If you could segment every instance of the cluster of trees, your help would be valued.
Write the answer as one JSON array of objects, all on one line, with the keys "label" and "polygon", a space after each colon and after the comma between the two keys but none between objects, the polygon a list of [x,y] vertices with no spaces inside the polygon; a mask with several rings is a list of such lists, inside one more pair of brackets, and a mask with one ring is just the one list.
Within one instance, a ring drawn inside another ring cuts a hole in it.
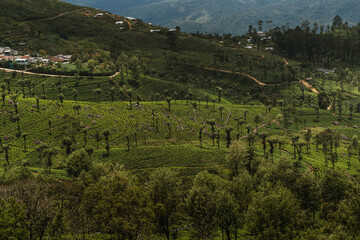
[{"label": "cluster of trees", "polygon": [[334,66],[338,60],[349,63],[354,64],[360,60],[359,49],[360,45],[359,38],[359,25],[350,27],[347,23],[343,23],[341,17],[337,16],[333,19],[333,26],[320,26],[315,22],[311,28],[309,20],[302,22],[301,25],[293,29],[286,25],[280,28],[278,27],[274,29],[272,33],[277,49],[283,54],[292,58],[302,58],[311,61],[315,64],[324,64],[328,66]]},{"label": "cluster of trees", "polygon": [[7,168],[0,177],[0,239],[18,238],[41,239],[48,237],[75,236],[87,239],[99,234],[108,239],[175,239],[187,235],[194,239],[211,239],[222,236],[227,239],[241,239],[245,237],[251,239],[343,239],[355,239],[359,234],[359,194],[360,186],[357,178],[350,180],[341,172],[329,169],[320,180],[309,170],[304,172],[292,160],[281,158],[273,162],[255,154],[246,142],[235,141],[231,147],[227,159],[229,174],[217,171],[201,172],[194,177],[180,176],[175,170],[161,169],[136,175],[125,170],[121,165],[93,163],[85,149],[79,149],[68,156],[67,171],[74,181],[64,182],[43,174],[33,175],[26,167],[16,168]]}]

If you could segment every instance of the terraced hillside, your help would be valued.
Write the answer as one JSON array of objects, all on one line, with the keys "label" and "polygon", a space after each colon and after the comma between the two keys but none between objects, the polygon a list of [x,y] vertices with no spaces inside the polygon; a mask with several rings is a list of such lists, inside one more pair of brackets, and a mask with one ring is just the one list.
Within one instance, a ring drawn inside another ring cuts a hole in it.
[{"label": "terraced hillside", "polygon": [[[257,114],[264,114],[262,122],[268,122],[274,118],[274,114],[265,114],[264,107],[241,106],[233,106],[226,103],[222,104],[217,104],[194,101],[171,101],[169,110],[169,104],[163,101],[143,102],[129,104],[128,102],[113,102],[96,103],[83,101],[79,102],[65,100],[62,105],[59,100],[52,101],[40,99],[38,103],[34,98],[24,98],[20,96],[16,99],[12,96],[6,97],[1,109],[1,135],[4,143],[9,145],[10,164],[19,164],[24,160],[29,159],[31,166],[41,166],[38,149],[44,144],[52,147],[62,153],[64,136],[71,136],[72,148],[87,145],[95,149],[94,155],[97,160],[121,162],[131,169],[156,168],[162,166],[192,168],[200,168],[224,164],[225,146],[226,137],[224,132],[226,127],[236,127],[235,116],[242,116],[247,111],[247,118],[251,119]],[[215,126],[220,132],[220,150],[212,146],[210,126],[206,121],[213,119]],[[103,134],[104,130],[109,130],[110,157],[104,157],[105,142]],[[204,149],[199,148],[198,131],[203,126],[204,137],[203,142]],[[245,129],[234,134],[245,135]],[[249,126],[255,127],[254,123],[249,120]],[[129,138],[129,147],[126,139]]]},{"label": "terraced hillside", "polygon": [[[264,157],[269,157],[269,143],[266,139],[275,139],[280,151],[271,150],[271,155],[278,156],[282,153],[291,152],[291,148],[301,146],[298,151],[302,151],[302,143],[295,144],[294,139],[304,140],[304,132],[308,130],[319,133],[328,128],[341,132],[348,140],[357,134],[353,127],[360,125],[357,121],[357,113],[351,112],[348,107],[342,111],[318,110],[318,97],[322,90],[331,91],[317,83],[325,78],[306,68],[307,64],[285,59],[275,54],[262,51],[264,43],[254,45],[254,50],[246,50],[237,42],[246,40],[246,36],[235,38],[206,39],[176,31],[175,38],[169,37],[168,29],[147,24],[139,20],[129,23],[129,28],[120,29],[114,22],[125,18],[104,11],[50,1],[37,1],[23,0],[21,6],[7,0],[8,8],[1,13],[1,21],[9,21],[9,24],[1,25],[0,41],[15,45],[23,41],[27,47],[23,51],[46,49],[46,52],[74,54],[74,58],[70,66],[76,70],[77,65],[88,68],[97,64],[110,70],[112,76],[93,77],[81,76],[81,70],[72,72],[74,76],[63,76],[56,65],[47,72],[43,66],[36,66],[34,71],[46,71],[41,74],[26,75],[20,71],[2,71],[0,77],[2,99],[1,116],[3,125],[1,129],[2,143],[8,147],[2,149],[3,161],[18,165],[24,162],[37,171],[44,166],[43,160],[46,155],[51,160],[51,167],[65,176],[64,168],[67,155],[74,150],[86,146],[95,161],[124,163],[128,168],[137,171],[165,166],[182,169],[186,172],[193,173],[201,169],[223,167],[225,163],[226,146],[236,139],[248,140],[252,146],[252,134],[256,135],[254,148],[257,154],[262,155],[261,143],[265,143]],[[326,151],[321,155],[312,148],[307,154],[303,167],[323,168]],[[342,159],[337,166],[343,169],[353,160],[348,172],[356,172],[357,165],[346,151],[349,142],[343,139]],[[338,91],[338,97],[352,104],[356,104],[357,92]],[[298,80],[312,75],[315,80],[314,89],[306,89],[306,82]],[[331,103],[330,108],[338,103],[325,96],[326,104]],[[159,33],[151,33],[150,29],[160,29]],[[102,18],[93,17],[98,13],[104,13]],[[332,126],[333,122],[342,120],[338,126]],[[25,13],[18,15],[12,13],[20,11]],[[39,4],[50,9],[41,8]]]},{"label": "terraced hillside", "polygon": [[[205,87],[214,92],[216,86],[222,87],[227,98],[237,95],[237,99],[241,102],[240,96],[257,91],[257,85],[249,78],[244,75],[226,73],[226,71],[240,72],[249,75],[266,83],[281,83],[296,80],[291,74],[288,67],[283,68],[284,62],[281,57],[261,51],[248,50],[243,48],[247,38],[231,38],[224,42],[220,39],[203,39],[178,31],[174,36],[170,45],[168,29],[160,26],[151,26],[139,19],[135,21],[128,21],[122,16],[112,14],[99,10],[67,4],[57,1],[44,0],[38,1],[25,0],[18,2],[5,0],[3,3],[5,7],[0,16],[0,45],[12,47],[19,50],[21,54],[33,54],[40,51],[45,55],[68,54],[73,55],[71,70],[72,76],[76,73],[81,74],[81,65],[87,69],[88,62],[93,60],[100,66],[107,69],[112,74],[122,69],[124,73],[127,68],[137,68],[142,74],[160,79],[178,83],[186,83],[190,87],[201,88]],[[51,70],[40,69],[46,73],[61,74],[60,67],[54,66]],[[301,70],[296,62],[292,67],[296,71]],[[121,26],[115,25],[116,21],[122,21],[126,24]],[[99,18],[93,18],[98,13],[105,14]],[[160,32],[149,32],[158,28]],[[253,47],[263,49],[261,45]]]},{"label": "terraced hillside", "polygon": [[[255,149],[257,154],[262,155],[261,136],[285,143],[273,152],[274,156],[289,155],[293,152],[291,144],[293,135],[301,136],[309,128],[315,134],[332,125],[340,117],[325,110],[318,112],[313,108],[296,106],[288,118],[292,119],[291,125],[282,113],[284,106],[280,101],[275,107],[260,105],[236,105],[223,98],[219,104],[216,94],[212,96],[215,101],[205,97],[206,90],[193,90],[193,97],[186,100],[177,100],[172,91],[149,95],[150,90],[146,89],[150,84],[152,89],[157,89],[155,83],[160,80],[145,78],[150,82],[134,92],[119,86],[116,79],[105,77],[82,78],[62,77],[47,78],[43,76],[28,76],[5,74],[1,79],[10,79],[10,85],[2,84],[11,94],[2,94],[3,100],[0,109],[1,136],[3,148],[0,161],[14,165],[28,164],[33,171],[42,172],[44,167],[43,159],[49,156],[44,149],[52,149],[51,162],[50,166],[58,177],[66,179],[66,153],[78,148],[88,146],[93,161],[106,163],[110,162],[123,164],[129,169],[136,171],[150,170],[165,166],[178,169],[185,174],[194,174],[204,169],[217,171],[226,169],[225,156],[227,152],[227,144],[237,139],[249,139],[253,132],[259,135],[253,140],[258,142]],[[321,171],[324,167],[324,156],[313,147],[304,154],[303,166]],[[360,124],[360,115],[355,113],[350,121],[344,112],[343,123],[332,128],[350,137],[357,131],[351,127]],[[344,159],[337,164],[338,168],[347,169],[347,157],[346,139],[338,153],[344,154]],[[298,95],[292,95],[294,100],[301,96],[300,83],[293,83],[291,87],[298,90]],[[353,173],[359,166],[354,158],[349,172]],[[317,94],[308,90],[305,94],[310,97]],[[96,95],[94,90],[101,88],[100,94]],[[109,131],[107,142],[104,132]],[[34,95],[46,97],[35,99]],[[112,94],[112,89],[117,88],[116,93]],[[73,92],[77,88],[76,98]],[[107,143],[109,152],[107,156]]]}]

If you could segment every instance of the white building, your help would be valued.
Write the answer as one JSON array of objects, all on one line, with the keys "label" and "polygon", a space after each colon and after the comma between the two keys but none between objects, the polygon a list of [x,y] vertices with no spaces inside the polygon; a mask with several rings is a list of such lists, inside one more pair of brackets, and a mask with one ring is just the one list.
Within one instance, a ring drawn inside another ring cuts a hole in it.
[{"label": "white building", "polygon": [[60,54],[56,56],[54,56],[63,60],[63,62],[70,62],[70,61],[72,57],[72,55],[66,55]]},{"label": "white building", "polygon": [[127,20],[134,21],[138,19],[131,17],[126,17]]},{"label": "white building", "polygon": [[327,75],[328,74],[337,72],[336,71],[336,69],[335,68],[331,70],[329,69],[320,68],[316,70],[319,72],[321,72]]},{"label": "white building", "polygon": [[263,31],[259,31],[258,30],[257,35],[261,37],[265,37],[267,33]]},{"label": "white building", "polygon": [[2,54],[6,56],[14,56],[18,55],[18,51],[16,50],[14,50],[9,47],[0,47],[0,52],[1,56]]},{"label": "white building", "polygon": [[18,58],[14,60],[15,62],[15,63],[19,64],[24,65],[28,64],[29,60],[29,58]]},{"label": "white building", "polygon": [[104,14],[102,13],[98,13],[93,17],[96,18],[100,18],[104,16]]}]

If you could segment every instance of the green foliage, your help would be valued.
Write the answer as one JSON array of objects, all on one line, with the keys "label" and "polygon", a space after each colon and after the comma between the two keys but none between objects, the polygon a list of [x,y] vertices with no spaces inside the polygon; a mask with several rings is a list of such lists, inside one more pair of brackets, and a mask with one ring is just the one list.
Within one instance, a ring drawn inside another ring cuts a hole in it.
[{"label": "green foliage", "polygon": [[252,160],[249,155],[249,149],[246,144],[246,143],[239,141],[235,141],[231,146],[229,150],[229,154],[227,156],[227,160],[228,166],[231,170],[231,176],[234,177],[238,177],[240,173],[244,170],[246,170],[250,172],[252,172],[252,164],[251,160]]},{"label": "green foliage", "polygon": [[[3,187],[1,191],[1,198],[2,204],[7,201],[9,209],[5,212],[5,216],[9,213],[8,217],[13,217],[9,222],[8,227],[13,227],[14,234],[20,234],[20,236],[24,236],[25,234],[34,238],[42,238],[45,232],[49,229],[50,223],[57,211],[57,205],[56,201],[57,197],[61,196],[63,192],[50,178],[44,177],[45,178],[40,177],[35,179],[28,178],[23,180],[16,181]],[[17,220],[19,221],[15,225],[11,226]],[[14,228],[16,225],[17,229]]]},{"label": "green foliage", "polygon": [[340,203],[339,208],[336,213],[333,214],[334,219],[333,223],[335,227],[336,226],[336,222],[340,222],[342,228],[348,237],[349,236],[356,238],[359,234],[359,230],[357,227],[360,222],[359,215],[358,216],[359,208],[359,202],[360,198],[358,193],[353,194],[351,197],[344,200]]},{"label": "green foliage", "polygon": [[349,187],[349,183],[348,180],[345,175],[344,176],[341,172],[334,170],[330,170],[325,173],[325,174],[323,178],[320,183],[321,193],[322,197],[325,202],[331,202],[336,203],[340,201],[344,198]]},{"label": "green foliage", "polygon": [[27,238],[28,234],[27,229],[27,223],[26,223],[24,211],[21,205],[15,201],[15,199],[11,198],[7,200],[3,199],[0,199],[0,239],[23,239]]},{"label": "green foliage", "polygon": [[89,155],[85,149],[79,149],[70,154],[67,160],[66,170],[69,176],[74,177],[78,177],[82,171],[89,171],[91,168],[91,161]]},{"label": "green foliage", "polygon": [[156,226],[157,231],[165,235],[169,240],[171,231],[175,225],[181,223],[180,219],[181,215],[180,211],[182,206],[179,206],[181,202],[181,198],[183,194],[180,190],[180,183],[178,178],[176,172],[168,169],[158,169],[151,174],[150,179],[147,186],[150,191],[150,195],[153,200],[154,204],[154,210]]},{"label": "green foliage", "polygon": [[202,239],[210,239],[214,237],[217,222],[216,215],[217,210],[216,205],[216,198],[215,191],[219,189],[221,182],[216,177],[212,175],[207,172],[203,172],[198,174],[194,181],[193,186],[189,193],[187,200],[186,200],[188,212],[192,226],[194,230],[194,237]]},{"label": "green foliage", "polygon": [[253,199],[249,206],[246,217],[246,227],[249,231],[251,235],[255,237],[255,239],[292,239],[297,236],[304,223],[303,213],[300,208],[300,203],[290,191],[283,187],[277,186],[273,187],[269,187],[262,189],[254,195]]},{"label": "green foliage", "polygon": [[328,108],[330,104],[330,100],[326,93],[325,92],[321,92],[320,94],[319,92],[318,99],[319,108],[322,109],[326,109]]},{"label": "green foliage", "polygon": [[[301,28],[295,31],[285,28],[272,32],[275,42],[260,43],[255,28],[248,28],[258,50],[241,50],[238,44],[249,36],[239,37],[197,34],[189,35],[179,32],[165,34],[166,28],[155,34],[149,32],[152,27],[139,20],[130,27],[120,31],[114,23],[124,17],[104,13],[104,18],[93,18],[94,13],[102,11],[68,5],[55,1],[40,1],[42,5],[37,19],[32,19],[40,5],[29,0],[23,0],[18,7],[6,0],[9,6],[1,13],[0,24],[0,41],[17,49],[17,42],[27,41],[25,51],[35,51],[43,55],[61,53],[73,54],[70,64],[32,65],[32,71],[74,75],[70,76],[31,75],[0,72],[0,87],[2,102],[0,109],[0,159],[4,168],[0,170],[0,207],[8,209],[0,218],[7,228],[0,228],[0,234],[24,234],[21,230],[25,225],[30,239],[57,238],[116,239],[184,239],[193,238],[206,239],[221,238],[292,239],[340,238],[347,235],[357,236],[357,207],[356,180],[359,167],[359,145],[356,135],[360,120],[358,68],[354,66],[344,69],[340,61],[356,61],[356,50],[350,59],[347,52],[340,56],[334,51],[313,51],[291,42],[312,39],[318,43],[327,37],[335,36],[341,41],[355,35],[355,28],[349,28],[337,18],[331,32],[319,34],[309,28],[309,21],[304,21]],[[339,65],[336,72],[326,75],[312,69],[323,62],[328,67]],[[263,44],[276,44],[281,54],[262,53]],[[306,60],[297,61],[279,58],[285,54]],[[24,16],[10,13],[23,8]],[[259,27],[266,28],[264,21],[257,20]],[[319,48],[332,48],[332,42]],[[329,161],[334,170],[329,172]],[[9,231],[16,226],[19,230]],[[307,80],[298,82],[298,78]]]},{"label": "green foliage", "polygon": [[91,227],[93,231],[100,231],[105,232],[115,237],[121,235],[127,238],[147,237],[152,229],[152,224],[151,219],[153,215],[153,207],[148,195],[135,185],[127,172],[120,168],[115,170],[107,176],[102,178],[98,183],[92,185],[85,191],[81,207],[83,208],[87,217],[90,221]]}]

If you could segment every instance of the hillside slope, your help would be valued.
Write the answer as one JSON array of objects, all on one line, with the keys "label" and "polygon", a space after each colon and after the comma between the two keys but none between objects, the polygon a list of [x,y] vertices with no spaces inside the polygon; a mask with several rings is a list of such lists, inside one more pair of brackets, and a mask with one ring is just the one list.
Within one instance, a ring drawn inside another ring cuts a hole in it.
[{"label": "hillside slope", "polygon": [[232,0],[219,1],[215,0],[179,1],[181,0],[169,1],[159,0],[137,1],[95,0],[65,0],[69,2],[82,5],[88,5],[108,10],[112,12],[127,15],[132,15],[154,23],[172,27],[177,25],[181,26],[183,30],[190,32],[200,31],[205,32],[230,33],[237,34],[245,32],[249,24],[256,25],[260,19],[266,22],[271,20],[273,22],[269,27],[264,24],[264,28],[275,26],[281,26],[289,23],[294,26],[305,20],[316,21],[320,24],[330,24],[334,15],[340,15],[349,23],[354,24],[360,21],[360,18],[357,12],[360,6],[360,2],[353,0],[323,0],[319,1],[303,0],[277,0],[273,1],[265,0],[257,0],[253,1],[247,0],[240,1]]},{"label": "hillside slope", "polygon": [[[27,54],[43,50],[49,55],[55,55],[60,53],[73,55],[85,64],[92,59],[99,63],[107,62],[115,66],[114,71],[121,69],[133,71],[132,66],[139,70],[145,76],[149,76],[166,81],[156,81],[156,88],[151,84],[146,85],[146,89],[150,88],[158,92],[164,89],[174,92],[181,93],[184,99],[190,89],[206,89],[209,93],[217,95],[216,87],[220,86],[223,90],[223,95],[231,101],[235,100],[240,102],[248,98],[249,94],[259,94],[258,85],[251,77],[266,83],[279,83],[279,79],[287,82],[287,77],[279,78],[277,68],[281,68],[284,64],[283,58],[260,51],[243,49],[238,43],[239,39],[229,39],[223,43],[216,39],[203,39],[181,32],[176,32],[175,43],[173,49],[169,44],[168,28],[148,25],[141,20],[131,22],[131,28],[120,29],[114,22],[119,21],[125,21],[124,17],[99,10],[67,4],[59,1],[43,0],[35,3],[31,0],[23,0],[21,5],[12,1],[6,0],[0,19],[0,44],[20,49],[22,53]],[[139,92],[148,99],[150,94],[157,92],[145,90],[146,81],[122,79],[121,85],[126,84],[131,85],[135,93]],[[151,33],[150,29],[161,29],[159,33]],[[103,17],[99,18],[93,17],[98,13],[104,13]],[[20,42],[26,44],[25,49],[19,47]],[[285,70],[284,75],[290,76]],[[175,83],[169,85],[169,81]],[[35,8],[32,4],[37,4]],[[270,70],[266,70],[268,65]]]}]

